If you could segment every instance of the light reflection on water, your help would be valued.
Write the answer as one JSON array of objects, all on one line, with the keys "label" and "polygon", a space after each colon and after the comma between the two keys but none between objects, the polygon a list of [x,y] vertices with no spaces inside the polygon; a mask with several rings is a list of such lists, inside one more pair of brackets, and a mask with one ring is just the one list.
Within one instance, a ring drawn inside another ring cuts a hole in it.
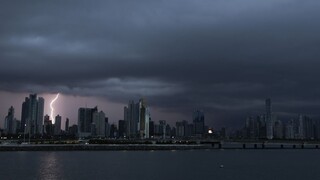
[{"label": "light reflection on water", "polygon": [[47,179],[52,180],[57,179],[61,179],[61,175],[63,170],[61,167],[62,164],[59,164],[59,157],[57,153],[55,152],[49,152],[43,156],[40,157],[39,162],[40,160],[39,167],[37,175],[38,173],[38,178],[41,179]]}]

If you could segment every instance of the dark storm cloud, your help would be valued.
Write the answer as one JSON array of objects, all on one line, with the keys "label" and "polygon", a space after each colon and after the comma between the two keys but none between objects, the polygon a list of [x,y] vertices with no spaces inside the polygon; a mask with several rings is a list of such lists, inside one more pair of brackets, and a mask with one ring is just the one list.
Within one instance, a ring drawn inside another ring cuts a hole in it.
[{"label": "dark storm cloud", "polygon": [[[142,96],[147,98],[150,103],[167,111],[188,112],[198,107],[204,109],[217,124],[233,124],[235,120],[251,113],[263,113],[263,98],[270,97],[276,100],[276,106],[282,114],[298,113],[302,112],[317,115],[320,85],[319,75],[320,39],[318,17],[320,17],[318,1],[274,0],[263,2],[250,0],[214,1],[190,1],[93,1],[64,1],[5,2],[1,2],[0,9],[1,16],[0,43],[0,90],[23,92],[61,92],[78,95],[101,96],[117,102],[125,102],[129,99]],[[303,107],[308,107],[309,112]]]}]

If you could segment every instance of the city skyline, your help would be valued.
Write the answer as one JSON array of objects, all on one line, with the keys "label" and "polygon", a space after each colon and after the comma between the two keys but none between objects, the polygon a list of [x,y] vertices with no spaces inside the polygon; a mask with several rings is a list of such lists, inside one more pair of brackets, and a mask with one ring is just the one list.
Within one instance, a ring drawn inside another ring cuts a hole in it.
[{"label": "city skyline", "polygon": [[[145,99],[141,98],[136,104],[134,100],[129,101],[128,105],[123,107],[123,119],[112,123],[103,111],[96,106],[92,108],[88,107],[78,107],[77,122],[70,126],[68,117],[66,118],[64,127],[61,126],[63,122],[62,118],[58,113],[54,117],[54,111],[55,109],[54,102],[58,100],[60,93],[58,93],[50,102],[50,117],[48,114],[44,115],[44,111],[45,99],[37,94],[29,94],[22,103],[21,117],[20,121],[18,118],[19,114],[15,114],[15,110],[13,106],[10,107],[4,122],[4,128],[0,130],[0,136],[4,133],[5,135],[18,138],[23,138],[25,142],[25,135],[30,139],[31,137],[36,139],[49,138],[80,138],[96,138],[94,137],[105,138],[140,139],[152,139],[159,138],[168,139],[175,138],[176,134],[176,127],[165,120],[159,120],[159,124],[154,120],[152,118],[149,105]],[[211,129],[211,135],[213,130],[207,126],[204,120],[205,118],[203,110],[195,110],[192,117],[193,121],[189,126],[183,126],[179,133],[183,137],[192,137],[203,138],[208,134],[208,130]],[[189,131],[188,135],[184,135],[185,131]]]},{"label": "city skyline", "polygon": [[[35,94],[30,94],[24,98],[26,100],[22,103],[22,110],[13,106],[8,107],[9,111],[13,108],[14,115],[16,114],[14,118],[22,122],[26,121],[24,113],[23,108],[26,108],[24,104],[28,101],[33,98],[33,97],[38,98],[36,102],[37,104],[40,99],[42,103],[40,113],[39,115],[37,111],[33,121],[39,121],[35,119],[41,119],[41,115],[42,113],[42,123],[44,122],[43,117],[46,118],[46,115],[52,122],[52,124],[55,124],[55,119],[58,115],[60,118],[60,123],[64,124],[66,119],[68,119],[68,124],[73,125],[73,124],[78,125],[79,123],[79,109],[83,108],[98,107],[98,105],[89,105],[85,102],[85,106],[79,106],[76,110],[77,112],[70,116],[70,112],[67,116],[62,115],[65,120],[61,120],[61,114],[58,109],[59,105],[55,105],[55,101],[59,101],[58,94],[52,95],[52,99],[46,103],[45,99],[41,95]],[[266,125],[266,136],[269,140],[273,138],[273,127],[276,120],[286,121],[296,119],[297,117],[306,116],[312,118],[309,114],[305,114],[296,112],[293,116],[281,116],[281,112],[280,114],[279,111],[273,111],[273,103],[270,97],[264,100],[265,112],[261,106],[259,111],[252,111],[245,116],[239,118],[241,125],[237,126],[226,126],[228,125],[216,126],[212,125],[212,119],[210,122],[210,118],[206,118],[207,120],[206,125],[208,125],[207,127],[217,130],[217,131],[222,128],[229,128],[234,130],[237,128],[241,128],[243,124],[242,120],[251,117],[256,113],[261,114],[259,115],[264,116]],[[128,100],[129,104],[124,105],[120,105],[120,109],[117,109],[123,114],[118,117],[120,118],[112,119],[108,116],[107,117],[108,112],[106,110],[99,108],[103,115],[105,117],[109,119],[109,123],[113,124],[117,124],[119,120],[123,120],[131,126],[133,126],[129,124],[135,124],[141,120],[135,120],[131,123],[128,123],[132,121],[128,119],[135,119],[134,115],[125,115],[129,113],[128,112],[132,113],[130,109],[135,109],[137,105],[137,107],[141,106],[141,102],[147,101],[140,98],[139,103],[135,104],[133,100]],[[203,114],[203,110],[199,111],[200,109],[195,108],[194,111],[190,112],[188,117],[184,119],[170,119],[169,121],[162,118],[151,116],[153,117],[152,121],[158,121],[165,120],[169,125],[174,125],[178,122],[182,122],[184,121],[193,123],[196,125],[198,120],[205,118],[200,118]],[[146,111],[148,112],[146,118],[151,118],[150,113],[150,106],[148,106]],[[195,121],[195,113],[198,113],[199,119]],[[2,124],[6,124],[6,116],[3,120]],[[63,129],[66,127],[60,125],[61,129]],[[61,98],[63,98],[63,94],[59,94]],[[137,129],[136,125],[134,125],[133,129]],[[53,107],[56,111],[51,111]],[[71,116],[73,120],[69,121]],[[3,128],[3,125],[0,125],[0,128]],[[312,117],[316,120],[320,120],[316,118]],[[7,115],[8,109],[5,114]],[[37,109],[37,105],[34,107]],[[39,127],[40,130],[43,127]],[[128,117],[133,116],[130,118]],[[120,110],[122,108],[123,110]]]},{"label": "city skyline", "polygon": [[[128,104],[118,104],[115,106],[109,106],[105,104],[103,100],[91,100],[90,97],[83,97],[72,98],[75,102],[68,100],[71,100],[61,93],[59,97],[53,105],[55,109],[53,117],[50,116],[51,112],[50,103],[55,98],[57,94],[37,94],[38,96],[45,97],[49,97],[44,99],[46,100],[44,104],[44,114],[49,115],[50,119],[54,121],[55,115],[61,115],[63,119],[69,118],[71,124],[76,124],[78,117],[78,109],[81,107],[85,108],[86,107],[93,107],[97,106],[100,109],[107,113],[108,117],[110,118],[112,123],[117,123],[118,120],[124,120],[123,112],[123,108]],[[12,103],[10,101],[6,101],[14,107],[16,114],[18,114],[17,119],[20,120],[20,116],[22,112],[21,109],[21,105],[25,98],[30,94],[26,93],[20,97],[20,99]],[[7,115],[8,109],[4,104],[0,104],[0,115],[4,117]],[[80,105],[75,107],[71,112],[65,111],[64,110],[66,106],[71,105],[75,103],[79,103],[80,101]],[[165,119],[161,113],[155,112],[154,115],[159,119]],[[176,119],[174,114],[172,117],[166,120],[173,124],[174,124]],[[190,121],[192,121],[192,118],[187,116],[193,115],[191,111],[189,114],[184,117]],[[4,118],[0,118],[0,128],[3,128]],[[109,111],[114,111],[118,113],[114,116],[110,115]],[[153,109],[152,107],[150,111],[154,112]],[[10,100],[10,95],[9,98]],[[132,100],[127,100],[130,101]]]},{"label": "city skyline", "polygon": [[[320,140],[320,119],[313,119],[305,114],[298,114],[298,116],[289,120],[285,119],[279,118],[273,108],[273,103],[271,98],[265,99],[265,110],[263,113],[247,116],[244,127],[236,130],[231,127],[225,126],[220,129],[207,123],[205,119],[205,111],[198,109],[194,110],[192,114],[192,121],[180,120],[173,122],[169,122],[163,119],[152,118],[150,107],[147,103],[146,99],[141,98],[139,101],[129,100],[128,105],[123,107],[123,118],[116,121],[110,121],[105,112],[97,107],[78,107],[77,123],[70,124],[68,116],[64,122],[59,112],[55,117],[53,111],[55,107],[52,103],[59,99],[59,93],[50,102],[51,115],[44,115],[44,109],[45,99],[35,94],[29,94],[22,103],[21,119],[18,119],[19,115],[11,105],[4,122],[4,128],[0,132],[8,136],[21,138],[21,135],[36,138],[83,138],[112,138],[133,140],[136,139],[164,139],[195,138],[202,139],[214,137],[224,139],[234,138],[239,139],[260,139],[277,140],[281,139],[292,140]],[[61,124],[65,124],[64,128]]]},{"label": "city skyline", "polygon": [[[23,105],[33,97],[37,98],[37,97],[43,101],[41,107],[42,105],[41,109],[42,118],[46,119],[46,116],[54,125],[55,121],[55,118],[62,115],[63,118],[70,120],[70,117],[72,117],[73,121],[70,121],[71,124],[78,124],[78,119],[79,115],[78,113],[79,109],[84,108],[92,109],[89,107],[95,107],[100,109],[101,110],[100,106],[91,104],[85,103],[85,105],[77,107],[76,111],[78,112],[70,115],[70,113],[66,116],[61,114],[61,113],[57,107],[64,108],[61,104],[55,104],[56,101],[59,101],[58,94],[52,95],[51,99],[46,101],[45,98],[41,97],[43,95],[35,94],[28,94],[23,98],[25,102],[19,102],[16,104],[21,104],[17,106],[10,106],[9,109],[13,108],[15,113],[14,119],[21,121],[22,118],[24,122],[28,120],[24,120],[26,119],[27,115],[23,115],[24,113],[23,109],[27,105]],[[120,105],[121,107],[122,108],[118,109],[121,113],[120,112],[119,118],[112,118],[111,123],[117,124],[119,119],[120,120],[125,120],[127,116],[124,116],[124,113],[123,108],[128,108],[128,105]],[[144,100],[140,98],[138,103],[133,105],[135,106],[133,107],[145,106],[142,104],[146,104],[146,100]],[[148,119],[150,115],[150,107],[145,108],[147,109],[144,108],[145,113],[148,114],[146,117]],[[169,124],[174,125],[177,120],[178,119],[170,119],[169,122],[166,118],[166,120]],[[5,118],[3,118],[3,123],[2,123],[0,118],[0,128],[3,128],[3,124],[5,123]],[[193,117],[187,117],[188,121],[193,121]],[[164,120],[164,118],[162,118],[156,117],[156,120]],[[128,100],[129,104],[134,102],[134,100]],[[6,109],[4,114],[7,115],[8,111],[8,109]],[[59,96],[63,96],[60,98],[63,98],[64,94],[59,94]],[[37,115],[36,119],[37,118],[39,119],[41,116]],[[194,112],[190,112],[189,115],[190,115]],[[140,122],[140,119],[135,121]],[[72,104],[74,102],[68,102]],[[36,110],[37,108],[37,104],[35,108]],[[111,118],[107,116],[106,116],[106,118]],[[43,119],[42,122],[44,122]],[[23,107],[21,108],[18,107]]]},{"label": "city skyline", "polygon": [[[315,17],[320,16],[318,9],[320,2],[310,1],[306,2],[282,0],[263,2],[248,0],[240,1],[234,0],[226,2],[205,0],[180,2],[175,0],[168,2],[114,2],[98,1],[92,4],[82,0],[75,2],[66,2],[31,1],[25,2],[2,2],[0,9],[4,16],[0,17],[2,24],[0,34],[0,116],[5,116],[7,108],[13,105],[19,110],[18,106],[9,103],[21,101],[21,97],[33,92],[52,98],[50,94],[62,93],[66,102],[60,105],[69,104],[59,111],[64,116],[72,116],[79,106],[85,106],[86,102],[92,106],[99,105],[112,120],[121,118],[120,106],[127,104],[128,99],[147,98],[154,114],[160,119],[175,120],[188,120],[189,114],[195,109],[204,109],[208,122],[215,126],[240,126],[243,120],[238,117],[246,117],[248,113],[260,111],[266,97],[272,97],[278,110],[278,115],[287,118],[300,114],[307,114],[314,118],[320,118],[319,109],[320,105],[319,76],[319,52],[318,47],[320,26]],[[74,121],[75,117],[70,117],[70,121]]]}]

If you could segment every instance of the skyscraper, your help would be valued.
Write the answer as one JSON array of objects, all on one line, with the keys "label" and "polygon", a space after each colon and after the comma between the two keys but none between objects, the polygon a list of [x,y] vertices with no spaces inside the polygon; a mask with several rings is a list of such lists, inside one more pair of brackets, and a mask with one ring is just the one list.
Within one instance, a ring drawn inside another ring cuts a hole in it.
[{"label": "skyscraper", "polygon": [[108,121],[108,117],[106,117],[105,120],[105,133],[106,137],[110,137],[110,125]]},{"label": "skyscraper", "polygon": [[139,134],[140,138],[149,138],[149,124],[150,114],[149,109],[146,104],[146,102],[142,99],[140,99],[139,102]]},{"label": "skyscraper", "polygon": [[137,136],[138,132],[139,112],[139,106],[137,107],[133,100],[129,101],[129,102],[127,107],[124,107],[124,120],[126,121],[127,127],[127,136],[130,138],[135,138]]},{"label": "skyscraper", "polygon": [[204,112],[199,110],[196,110],[193,114],[194,131],[194,132],[196,136],[200,136],[200,137],[204,135],[205,131],[204,124]]},{"label": "skyscraper", "polygon": [[119,128],[118,129],[119,133],[119,137],[123,138],[126,137],[126,122],[123,120],[119,120],[118,122],[118,126]]},{"label": "skyscraper", "polygon": [[42,127],[43,129],[44,108],[44,98],[40,97],[38,98],[37,113],[37,119],[36,124],[37,128],[36,130],[36,134],[42,134],[43,130]]},{"label": "skyscraper", "polygon": [[124,119],[126,123],[126,129],[127,127],[126,133],[128,137],[133,138],[137,137],[144,138],[149,138],[149,130],[150,112],[148,107],[143,99],[140,99],[138,103],[135,104],[133,100],[129,101],[128,106],[124,108]]},{"label": "skyscraper", "polygon": [[61,119],[62,119],[60,115],[58,115],[55,117],[54,130],[54,135],[60,135],[61,133]]},{"label": "skyscraper", "polygon": [[98,111],[97,107],[93,108],[79,108],[78,111],[78,133],[79,137],[86,137],[91,136],[91,128],[93,121],[93,113]]},{"label": "skyscraper", "polygon": [[273,126],[274,122],[273,121],[272,109],[271,100],[272,99],[268,98],[265,103],[266,107],[266,125],[267,139],[273,139]]},{"label": "skyscraper", "polygon": [[159,120],[159,132],[163,139],[166,139],[166,121],[164,120]]},{"label": "skyscraper", "polygon": [[309,117],[307,116],[303,116],[303,125],[304,139],[314,139],[314,135],[315,137],[314,133],[315,131],[314,124],[313,120]]},{"label": "skyscraper", "polygon": [[287,122],[285,126],[285,139],[294,139],[294,131],[293,124],[293,120],[291,120]]},{"label": "skyscraper", "polygon": [[186,135],[186,134],[188,123],[188,122],[184,120],[180,122],[176,122],[176,136],[179,137],[185,137]]},{"label": "skyscraper", "polygon": [[100,137],[104,137],[106,136],[105,131],[106,131],[105,128],[106,128],[105,121],[105,113],[103,111],[97,112],[99,111],[95,111],[94,113],[93,111],[93,122],[95,125],[95,127],[94,132],[95,130],[95,135]]},{"label": "skyscraper", "polygon": [[274,138],[278,139],[282,139],[284,137],[283,134],[283,129],[284,129],[281,121],[280,120],[276,120],[274,123],[274,128],[273,126],[274,132],[273,134]]},{"label": "skyscraper", "polygon": [[4,128],[6,133],[9,134],[16,134],[16,127],[17,127],[15,118],[14,117],[14,110],[13,106],[11,106],[8,111],[8,115],[5,118],[5,124]]},{"label": "skyscraper", "polygon": [[47,115],[45,115],[44,118],[44,126],[43,133],[48,136],[52,136],[53,134],[53,128],[52,121],[51,121],[49,116]]},{"label": "skyscraper", "polygon": [[298,119],[295,124],[296,134],[297,139],[304,139],[305,137],[304,126],[303,115],[300,114],[298,118]]},{"label": "skyscraper", "polygon": [[155,126],[154,121],[151,121],[150,119],[149,124],[149,137],[153,138],[155,135]]},{"label": "skyscraper", "polygon": [[25,100],[26,101],[22,103],[22,107],[21,118],[21,127],[20,132],[24,133],[25,134],[27,133],[26,128],[26,121],[28,117],[28,110],[29,98],[26,97]]},{"label": "skyscraper", "polygon": [[22,105],[21,124],[21,132],[23,132],[26,134],[30,134],[31,136],[39,134],[42,134],[43,119],[44,105],[44,99],[40,96],[37,100],[37,94],[30,94],[29,97],[26,97],[25,100]]},{"label": "skyscraper", "polygon": [[68,133],[69,131],[69,120],[70,119],[66,118],[65,127],[65,132]]},{"label": "skyscraper", "polygon": [[116,138],[118,135],[118,130],[116,124],[111,124],[110,129],[110,138]]}]

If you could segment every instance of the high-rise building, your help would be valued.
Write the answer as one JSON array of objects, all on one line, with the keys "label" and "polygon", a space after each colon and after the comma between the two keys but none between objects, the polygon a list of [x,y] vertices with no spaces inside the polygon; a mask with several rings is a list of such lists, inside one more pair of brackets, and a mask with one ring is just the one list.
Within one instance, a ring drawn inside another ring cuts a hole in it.
[{"label": "high-rise building", "polygon": [[107,138],[110,137],[110,127],[111,129],[109,122],[108,121],[108,117],[106,117],[105,120],[105,134]]},{"label": "high-rise building", "polygon": [[176,136],[176,129],[177,128],[173,127],[172,126],[170,134],[172,138],[175,138]]},{"label": "high-rise building", "polygon": [[257,119],[258,135],[259,138],[261,138],[265,139],[266,137],[266,122],[265,115],[261,115],[256,117]]},{"label": "high-rise building", "polygon": [[94,113],[93,111],[93,123],[95,124],[94,131],[95,136],[104,137],[106,136],[105,131],[106,131],[105,128],[106,128],[105,121],[105,113],[103,111],[97,112],[99,111],[95,111]]},{"label": "high-rise building", "polygon": [[188,137],[194,136],[194,124],[190,123],[192,124],[187,124],[187,128],[185,130],[185,136]]},{"label": "high-rise building", "polygon": [[78,125],[71,125],[73,126],[69,127],[69,135],[74,136],[78,136]]},{"label": "high-rise building", "polygon": [[20,132],[26,134],[28,133],[26,132],[28,132],[26,128],[27,124],[25,123],[27,123],[28,113],[29,98],[26,97],[25,100],[26,101],[22,103],[21,121],[21,127]]},{"label": "high-rise building", "polygon": [[304,139],[304,131],[303,120],[303,116],[301,115],[299,115],[297,120],[296,118],[293,122],[294,138],[297,139]]},{"label": "high-rise building", "polygon": [[31,136],[35,135],[42,134],[43,121],[44,105],[44,99],[40,96],[37,100],[37,94],[30,94],[30,96],[25,98],[25,103],[24,101],[22,105],[21,128],[21,132],[23,132],[26,134],[30,134]]},{"label": "high-rise building", "polygon": [[184,137],[185,132],[185,128],[183,124],[183,122],[176,122],[176,136],[179,137]]},{"label": "high-rise building", "polygon": [[96,126],[95,122],[92,122],[91,125],[91,136],[95,137],[96,135],[97,137],[97,131],[96,133],[97,128],[96,130]]},{"label": "high-rise building", "polygon": [[16,123],[16,119],[14,117],[14,110],[13,106],[11,106],[8,111],[8,115],[5,118],[5,124],[4,129],[7,134],[16,134],[16,127],[17,127]]},{"label": "high-rise building", "polygon": [[304,123],[303,118],[304,120],[303,115],[300,114],[298,120],[298,131],[299,139],[304,139],[305,138],[304,134],[305,136],[304,127]]},{"label": "high-rise building", "polygon": [[44,126],[43,133],[48,136],[52,136],[53,134],[53,126],[52,121],[51,121],[49,116],[47,115],[45,115],[44,118]]},{"label": "high-rise building", "polygon": [[160,125],[155,123],[154,124],[154,137],[158,137],[163,136],[161,131],[160,130]]},{"label": "high-rise building", "polygon": [[152,139],[155,135],[155,126],[154,121],[151,121],[150,119],[149,124],[149,135]]},{"label": "high-rise building", "polygon": [[129,138],[133,138],[137,137],[144,138],[149,138],[149,128],[150,114],[149,109],[146,104],[146,102],[142,99],[140,99],[138,103],[135,104],[134,101],[129,101],[128,106],[124,108],[124,119],[126,123],[126,133]]},{"label": "high-rise building", "polygon": [[294,131],[293,124],[293,120],[290,120],[290,122],[289,120],[285,126],[285,139],[294,139]]},{"label": "high-rise building", "polygon": [[278,139],[282,139],[283,137],[283,129],[282,122],[279,120],[278,120],[274,122],[274,138]]},{"label": "high-rise building", "polygon": [[42,134],[43,130],[42,127],[43,129],[44,108],[44,98],[40,97],[38,98],[37,113],[37,117],[36,126],[37,126],[36,130],[36,134]]},{"label": "high-rise building", "polygon": [[258,137],[257,133],[258,129],[257,127],[258,123],[257,123],[256,119],[255,119],[251,116],[247,118],[246,123],[246,132],[245,137],[250,138],[254,138]]},{"label": "high-rise building", "polygon": [[130,122],[131,124],[130,120],[131,120],[129,116],[130,115],[129,112],[130,104],[130,100],[127,107],[126,105],[124,108],[124,112],[123,110],[124,114],[124,120],[126,123],[126,134],[128,137],[129,139],[131,136],[131,126]]},{"label": "high-rise building", "polygon": [[93,122],[93,113],[98,111],[97,107],[93,108],[79,108],[78,111],[78,136],[81,137],[86,137],[91,136],[91,125]]},{"label": "high-rise building", "polygon": [[271,99],[269,98],[267,99],[266,100],[266,125],[267,139],[273,139],[273,128],[274,124],[272,112],[272,108]]},{"label": "high-rise building", "polygon": [[127,127],[127,134],[129,138],[133,138],[137,137],[138,133],[138,129],[139,115],[139,106],[134,103],[134,101],[129,101],[128,106],[126,107],[124,107],[124,120],[126,121]]},{"label": "high-rise building", "polygon": [[21,128],[21,121],[16,119],[15,117],[15,123],[16,127],[15,125],[16,129],[15,131],[17,135],[18,132],[19,134],[19,132]]},{"label": "high-rise building", "polygon": [[199,110],[197,110],[193,113],[193,117],[194,131],[195,135],[200,137],[204,135],[205,132],[204,125],[205,127],[204,122],[204,112]]},{"label": "high-rise building", "polygon": [[185,137],[187,133],[186,134],[188,123],[188,122],[184,120],[180,122],[176,122],[176,136],[179,137]]},{"label": "high-rise building", "polygon": [[110,137],[112,138],[116,138],[118,135],[118,129],[116,125],[117,124],[111,124],[110,129]]},{"label": "high-rise building", "polygon": [[166,137],[171,137],[172,130],[169,124],[167,124],[165,128],[165,131]]},{"label": "high-rise building", "polygon": [[119,129],[118,127],[119,137],[121,138],[125,138],[126,136],[126,122],[124,120],[120,120],[118,121],[118,125]]},{"label": "high-rise building", "polygon": [[159,132],[163,139],[166,139],[166,121],[164,120],[159,120]]},{"label": "high-rise building", "polygon": [[142,138],[149,138],[149,126],[150,114],[149,109],[146,104],[146,102],[142,99],[140,99],[139,104],[139,113],[138,111],[139,117],[139,137]]},{"label": "high-rise building", "polygon": [[54,130],[54,135],[60,135],[61,133],[61,119],[62,119],[60,115],[58,115],[55,117]]},{"label": "high-rise building", "polygon": [[309,117],[307,116],[303,116],[303,125],[304,139],[314,139],[315,133],[314,133],[315,131],[314,124],[313,120]]},{"label": "high-rise building", "polygon": [[70,119],[66,118],[65,127],[65,132],[68,133],[69,129],[69,120]]}]

